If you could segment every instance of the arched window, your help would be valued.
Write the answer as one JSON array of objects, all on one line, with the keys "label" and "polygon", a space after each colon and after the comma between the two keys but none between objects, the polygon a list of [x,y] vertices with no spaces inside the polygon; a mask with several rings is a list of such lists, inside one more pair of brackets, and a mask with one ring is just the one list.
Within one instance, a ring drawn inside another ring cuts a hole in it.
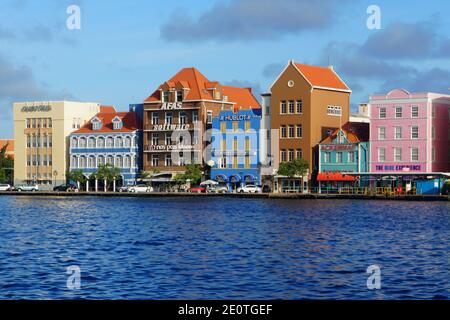
[{"label": "arched window", "polygon": [[106,164],[105,163],[105,158],[103,156],[99,156],[98,159],[98,166]]},{"label": "arched window", "polygon": [[71,159],[71,168],[77,168],[78,166],[78,160],[76,156],[72,156]]},{"label": "arched window", "polygon": [[103,137],[99,137],[97,141],[97,147],[100,148],[104,148],[105,146],[105,139]]},{"label": "arched window", "polygon": [[82,148],[86,148],[87,144],[87,142],[85,138],[80,138],[79,143],[79,147]]},{"label": "arched window", "polygon": [[134,168],[136,167],[136,157],[132,157],[132,160],[131,167]]},{"label": "arched window", "polygon": [[113,148],[114,146],[114,140],[110,137],[109,136],[106,140],[106,147],[109,148]]},{"label": "arched window", "polygon": [[124,159],[124,168],[130,168],[131,164],[131,158],[129,156],[125,156]]},{"label": "arched window", "polygon": [[88,167],[91,168],[95,168],[95,157],[91,156],[90,158],[89,156]]},{"label": "arched window", "polygon": [[118,148],[122,148],[123,146],[123,139],[121,137],[117,137],[116,140],[116,147]]},{"label": "arched window", "polygon": [[82,168],[86,168],[87,166],[87,160],[85,156],[81,156],[80,159],[80,163],[79,167]]},{"label": "arched window", "polygon": [[78,146],[78,139],[76,138],[72,138],[71,140],[71,144],[72,148],[77,148]]},{"label": "arched window", "polygon": [[131,147],[131,138],[129,137],[125,137],[124,140],[124,147],[127,148]]},{"label": "arched window", "polygon": [[114,158],[112,156],[108,156],[107,159],[106,164],[113,165],[114,165]]},{"label": "arched window", "polygon": [[88,148],[90,148],[91,149],[96,147],[96,142],[95,138],[91,137],[90,139],[89,137],[88,144]]},{"label": "arched window", "polygon": [[115,165],[116,167],[121,168],[123,167],[123,160],[122,156],[117,156],[116,158]]}]

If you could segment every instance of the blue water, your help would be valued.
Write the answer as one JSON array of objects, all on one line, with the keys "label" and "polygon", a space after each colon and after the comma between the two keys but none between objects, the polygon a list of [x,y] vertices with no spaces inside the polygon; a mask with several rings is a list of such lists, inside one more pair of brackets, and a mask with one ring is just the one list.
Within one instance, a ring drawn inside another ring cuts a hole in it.
[{"label": "blue water", "polygon": [[[177,199],[0,197],[0,299],[257,299],[450,299],[449,243],[450,239],[450,207],[448,203],[288,200],[271,200],[216,198]],[[367,289],[367,266],[380,265],[382,290],[372,291]],[[67,287],[66,268],[73,265],[81,267],[81,290],[70,291]]]}]

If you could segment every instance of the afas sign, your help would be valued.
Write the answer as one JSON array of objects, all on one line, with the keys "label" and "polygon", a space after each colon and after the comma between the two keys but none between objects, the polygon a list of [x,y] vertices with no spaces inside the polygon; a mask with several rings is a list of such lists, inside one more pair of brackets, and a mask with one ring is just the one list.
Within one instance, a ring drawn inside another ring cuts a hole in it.
[{"label": "afas sign", "polygon": [[161,105],[161,110],[177,110],[182,109],[182,105],[183,106],[181,102],[176,102],[178,103],[163,103],[162,107]]}]

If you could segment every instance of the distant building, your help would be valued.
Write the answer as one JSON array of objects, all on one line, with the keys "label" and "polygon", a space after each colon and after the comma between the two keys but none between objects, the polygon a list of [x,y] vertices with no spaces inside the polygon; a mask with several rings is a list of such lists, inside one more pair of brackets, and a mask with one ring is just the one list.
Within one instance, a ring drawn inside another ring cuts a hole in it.
[{"label": "distant building", "polygon": [[222,111],[214,118],[212,123],[213,135],[211,150],[212,154],[212,158],[211,178],[223,184],[227,185],[230,191],[235,191],[240,187],[250,184],[257,185],[261,183],[259,154],[260,138],[261,116],[261,109],[256,109],[233,111]]},{"label": "distant building", "polygon": [[369,124],[365,123],[347,123],[342,128],[337,130],[319,144],[319,173],[317,179],[322,189],[325,188],[337,188],[345,186],[353,186],[357,179],[346,174],[350,173],[357,173],[368,172],[369,168],[370,151],[369,140]]},{"label": "distant building", "polygon": [[411,93],[405,90],[396,89],[385,95],[375,95],[370,97],[370,111],[371,115],[370,132],[371,152],[370,171],[374,173],[403,173],[408,172],[412,174],[450,172],[449,124],[450,108],[450,95],[431,93]]},{"label": "distant building", "polygon": [[96,103],[86,103],[63,101],[42,101],[35,102],[14,103],[14,127],[15,143],[14,184],[35,183],[43,190],[52,189],[52,185],[59,185],[66,182],[66,173],[69,169],[68,159],[69,141],[69,135],[80,128],[96,114],[100,112],[100,105]]},{"label": "distant building", "polygon": [[6,145],[6,156],[10,156],[9,157],[14,159],[14,140],[0,139],[0,149],[4,148]]},{"label": "distant building", "polygon": [[353,123],[370,123],[370,113],[369,104],[365,103],[359,105],[358,113],[351,113],[350,116],[350,122]]},{"label": "distant building", "polygon": [[117,182],[117,186],[135,185],[139,173],[141,169],[140,160],[141,146],[141,121],[136,112],[116,112],[115,107],[102,107],[100,112],[81,128],[70,135],[70,171],[81,170],[88,180],[85,189],[92,191],[104,190],[103,181],[98,181],[93,174],[97,172],[100,165],[106,164],[110,164],[120,169],[121,173],[121,178]]}]

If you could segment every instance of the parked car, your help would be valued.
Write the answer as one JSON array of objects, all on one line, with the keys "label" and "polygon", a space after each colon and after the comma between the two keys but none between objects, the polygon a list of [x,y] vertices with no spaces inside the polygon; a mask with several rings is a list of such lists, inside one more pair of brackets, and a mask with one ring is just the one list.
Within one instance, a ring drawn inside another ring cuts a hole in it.
[{"label": "parked car", "polygon": [[153,188],[149,186],[145,185],[135,185],[137,186],[132,186],[128,187],[128,192],[135,193],[146,193],[153,192]]},{"label": "parked car", "polygon": [[21,191],[30,192],[35,192],[39,190],[39,189],[38,185],[28,185],[22,184],[24,185],[18,185],[14,187],[14,191],[23,192]]},{"label": "parked car", "polygon": [[11,191],[11,186],[8,184],[0,184],[0,191]]},{"label": "parked car", "polygon": [[63,185],[57,186],[53,188],[53,191],[58,192],[79,192],[79,190],[77,186],[72,184],[65,184]]},{"label": "parked car", "polygon": [[239,193],[262,193],[262,189],[260,187],[253,185],[247,185],[245,186],[237,189],[238,194]]},{"label": "parked car", "polygon": [[130,186],[123,186],[119,188],[118,187],[117,192],[123,193],[130,192],[130,190],[129,192]]},{"label": "parked car", "polygon": [[224,193],[228,193],[229,191],[228,187],[225,185],[214,185],[216,186],[211,186],[208,190],[209,193],[219,193],[223,194]]},{"label": "parked car", "polygon": [[189,191],[191,192],[189,193],[206,193],[206,188],[201,186],[193,186],[195,187],[191,187]]}]

